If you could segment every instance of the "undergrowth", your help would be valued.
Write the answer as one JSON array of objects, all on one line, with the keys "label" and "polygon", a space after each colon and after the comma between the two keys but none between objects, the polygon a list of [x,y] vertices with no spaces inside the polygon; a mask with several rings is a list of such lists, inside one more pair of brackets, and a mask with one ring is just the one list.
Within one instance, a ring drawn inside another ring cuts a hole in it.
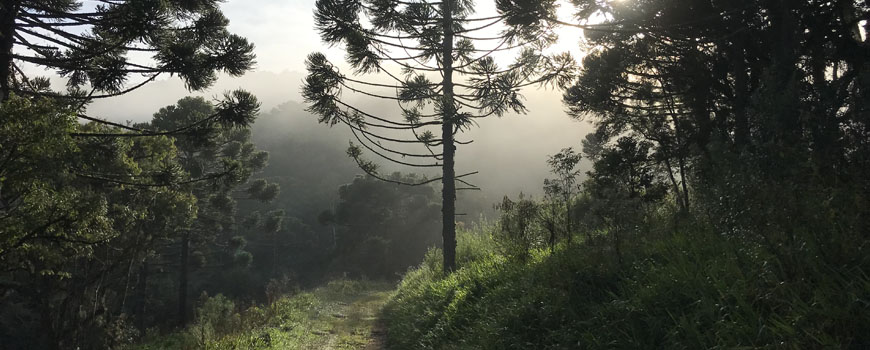
[{"label": "undergrowth", "polygon": [[183,330],[167,335],[156,334],[146,337],[145,341],[133,348],[138,350],[191,349],[217,350],[222,349],[359,349],[369,344],[371,331],[379,311],[394,288],[393,284],[367,281],[335,280],[314,290],[280,298],[270,306],[255,306],[242,310],[230,300],[220,295],[202,298],[196,314],[195,322]]},{"label": "undergrowth", "polygon": [[430,252],[421,267],[408,273],[385,309],[390,349],[622,349],[654,348],[663,349],[771,348],[784,349],[845,348],[870,348],[870,278],[867,274],[867,258],[862,258],[849,265],[834,266],[821,261],[809,250],[792,257],[802,268],[785,268],[777,256],[756,245],[726,237],[699,223],[681,228],[634,236],[626,241],[621,264],[604,239],[559,246],[551,253],[549,249],[535,249],[525,261],[507,257],[499,251],[490,226],[459,233],[458,271],[445,277],[441,272],[440,253]]}]

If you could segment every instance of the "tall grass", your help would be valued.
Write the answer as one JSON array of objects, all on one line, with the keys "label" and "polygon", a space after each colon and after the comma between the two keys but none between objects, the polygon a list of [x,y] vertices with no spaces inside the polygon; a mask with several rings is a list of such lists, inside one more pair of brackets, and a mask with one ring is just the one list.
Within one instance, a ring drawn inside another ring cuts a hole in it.
[{"label": "tall grass", "polygon": [[240,308],[224,296],[203,297],[197,310],[195,322],[183,330],[167,335],[153,334],[132,348],[137,350],[194,349],[214,350],[231,349],[236,350],[283,349],[356,349],[364,347],[370,340],[370,333],[378,311],[393,289],[394,285],[380,282],[343,280],[334,280],[317,289],[279,298],[271,305]]},{"label": "tall grass", "polygon": [[391,349],[504,349],[665,348],[669,349],[752,348],[801,349],[830,348],[870,348],[870,279],[866,272],[866,260],[849,266],[833,266],[809,254],[797,255],[806,272],[798,279],[783,272],[781,261],[761,245],[736,241],[701,223],[681,225],[680,231],[646,230],[646,234],[629,237],[623,249],[623,261],[620,265],[606,243],[586,242],[571,246],[561,245],[553,252],[535,249],[526,262],[499,255],[489,227],[459,233],[460,270],[448,276],[441,275],[438,254],[430,254],[421,267],[408,273],[385,310]]}]

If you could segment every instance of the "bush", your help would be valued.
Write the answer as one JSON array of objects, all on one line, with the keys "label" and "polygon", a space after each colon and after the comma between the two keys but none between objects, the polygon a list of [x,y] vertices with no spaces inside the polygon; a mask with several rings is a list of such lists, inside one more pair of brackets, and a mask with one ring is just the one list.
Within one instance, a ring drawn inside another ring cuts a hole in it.
[{"label": "bush", "polygon": [[540,223],[541,206],[531,199],[525,198],[521,192],[517,201],[513,201],[506,196],[496,208],[502,211],[498,226],[496,242],[505,256],[525,261],[528,257],[531,249],[543,246],[544,236]]},{"label": "bush", "polygon": [[213,297],[208,297],[204,292],[201,297],[201,306],[197,308],[195,316],[196,324],[188,330],[195,339],[197,339],[200,346],[204,346],[209,342],[242,329],[242,324],[241,315],[235,312],[235,305],[232,301],[220,294]]},{"label": "bush", "polygon": [[[421,267],[408,273],[385,310],[390,346],[395,349],[530,349],[619,348],[861,348],[870,343],[870,303],[870,278],[866,273],[867,264],[831,265],[809,255],[799,255],[805,274],[799,279],[790,278],[781,267],[781,262],[761,244],[737,242],[731,237],[718,234],[714,227],[703,222],[683,223],[679,232],[663,234],[669,222],[650,222],[649,234],[634,236],[624,244],[624,263],[618,264],[607,247],[584,244],[559,246],[552,254],[543,249],[533,249],[525,262],[495,254],[477,254],[452,275],[442,276],[436,255],[430,255]],[[485,233],[479,230],[471,237],[481,237]]]}]

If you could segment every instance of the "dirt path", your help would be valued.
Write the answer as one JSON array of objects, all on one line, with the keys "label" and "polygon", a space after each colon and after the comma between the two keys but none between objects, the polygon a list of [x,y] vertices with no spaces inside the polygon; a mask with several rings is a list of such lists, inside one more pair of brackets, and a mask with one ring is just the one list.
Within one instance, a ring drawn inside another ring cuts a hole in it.
[{"label": "dirt path", "polygon": [[311,312],[306,326],[315,337],[306,342],[308,347],[326,350],[384,350],[385,338],[385,329],[378,319],[379,312],[390,296],[392,289],[378,289],[341,291],[315,292],[319,303]]},{"label": "dirt path", "polygon": [[371,330],[369,342],[364,349],[367,350],[384,350],[386,342],[386,329],[381,320],[377,320],[374,324]]}]

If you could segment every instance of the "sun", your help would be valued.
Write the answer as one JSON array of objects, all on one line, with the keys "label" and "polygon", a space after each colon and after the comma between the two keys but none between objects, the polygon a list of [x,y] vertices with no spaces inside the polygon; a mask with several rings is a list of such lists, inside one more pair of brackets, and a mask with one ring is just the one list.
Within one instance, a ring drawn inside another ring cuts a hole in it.
[{"label": "sun", "polygon": [[[576,59],[581,59],[585,54],[581,47],[581,42],[583,38],[583,30],[575,27],[566,26],[562,25],[554,29],[555,34],[558,35],[558,41],[553,45],[549,47],[547,51],[554,53],[568,52]],[[558,0],[556,12],[558,20],[567,23],[577,23],[575,16],[576,9],[568,0]]]}]

